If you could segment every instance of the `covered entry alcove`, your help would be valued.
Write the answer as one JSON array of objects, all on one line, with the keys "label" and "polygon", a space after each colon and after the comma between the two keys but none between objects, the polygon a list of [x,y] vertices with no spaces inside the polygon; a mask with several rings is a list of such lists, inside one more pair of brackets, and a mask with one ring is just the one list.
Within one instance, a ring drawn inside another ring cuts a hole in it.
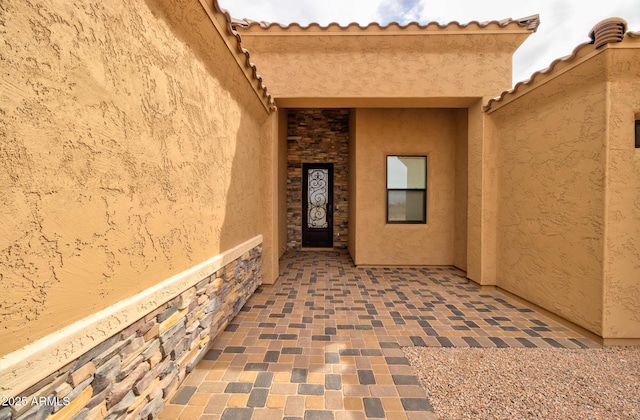
[{"label": "covered entry alcove", "polygon": [[[425,25],[416,24],[361,27],[355,24],[347,27],[311,25],[307,27],[238,21],[236,27],[278,106],[277,144],[274,148],[276,170],[275,184],[278,221],[275,234],[279,256],[289,248],[302,248],[302,163],[333,163],[334,190],[333,201],[333,248],[347,246],[354,263],[370,265],[454,265],[466,271],[469,278],[483,284],[495,283],[495,210],[490,138],[485,134],[486,116],[481,110],[485,99],[511,86],[511,63],[513,52],[537,27],[537,17],[469,24]],[[391,155],[428,156],[426,191],[426,224],[387,224],[386,157]],[[340,129],[339,142],[329,143],[325,137],[307,136],[308,145],[296,144],[303,138],[291,128],[313,133],[315,129],[328,131],[335,118],[347,120],[347,129]],[[305,160],[294,155],[313,150],[313,159]],[[346,168],[334,156],[346,157]]]}]

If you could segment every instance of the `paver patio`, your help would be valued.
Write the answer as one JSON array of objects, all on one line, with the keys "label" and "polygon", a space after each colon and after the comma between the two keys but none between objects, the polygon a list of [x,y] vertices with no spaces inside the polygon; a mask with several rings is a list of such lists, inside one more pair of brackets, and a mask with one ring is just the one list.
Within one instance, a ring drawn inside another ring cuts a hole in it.
[{"label": "paver patio", "polygon": [[377,418],[400,419],[436,419],[433,410],[401,349],[402,346],[475,347],[555,347],[576,348],[599,347],[597,343],[496,290],[481,288],[465,279],[464,272],[452,267],[355,267],[347,253],[339,251],[327,252],[288,252],[281,262],[281,275],[276,285],[261,286],[219,337],[215,340],[206,356],[189,375],[160,415],[164,420],[223,419],[356,419]]}]

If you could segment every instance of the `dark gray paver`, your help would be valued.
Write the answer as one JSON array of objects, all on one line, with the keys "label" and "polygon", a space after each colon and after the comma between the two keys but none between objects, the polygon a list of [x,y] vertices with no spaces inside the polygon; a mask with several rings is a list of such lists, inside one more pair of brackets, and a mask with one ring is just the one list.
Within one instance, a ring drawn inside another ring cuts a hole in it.
[{"label": "dark gray paver", "polygon": [[413,375],[392,375],[393,380],[395,385],[419,385],[419,382],[417,377]]},{"label": "dark gray paver", "polygon": [[273,362],[277,362],[279,358],[280,354],[280,352],[278,351],[267,351],[265,354],[263,361],[264,362],[269,363]]},{"label": "dark gray paver", "polygon": [[250,393],[253,387],[253,384],[249,382],[232,382],[228,384],[227,385],[224,392],[227,393]]},{"label": "dark gray paver", "polygon": [[325,376],[325,388],[328,390],[341,390],[342,388],[342,384],[341,375],[339,374],[328,374],[326,375]]},{"label": "dark gray paver", "polygon": [[387,364],[392,365],[409,365],[409,361],[404,357],[385,357]]},{"label": "dark gray paver", "polygon": [[325,354],[325,363],[328,364],[337,364],[340,362],[339,357],[339,353],[332,352],[328,352],[326,353]]},{"label": "dark gray paver", "polygon": [[247,404],[248,407],[265,407],[268,395],[269,395],[269,390],[265,388],[259,388],[257,389],[253,389],[250,394]]},{"label": "dark gray paver", "polygon": [[364,405],[365,411],[366,416],[370,418],[384,418],[386,417],[384,409],[380,398],[363,398]]},{"label": "dark gray paver", "polygon": [[267,371],[268,367],[268,363],[247,363],[244,368],[245,371]]},{"label": "dark gray paver", "polygon": [[291,378],[291,382],[294,383],[305,383],[307,380],[308,373],[308,369],[300,368],[293,368]]},{"label": "dark gray paver", "polygon": [[358,370],[357,372],[359,380],[360,385],[371,385],[376,384],[376,382],[374,374],[372,370]]},{"label": "dark gray paver", "polygon": [[197,390],[197,387],[193,386],[182,386],[170,401],[171,404],[175,404],[186,405]]},{"label": "dark gray paver", "polygon": [[406,411],[433,411],[433,408],[429,402],[427,398],[401,398],[402,405]]},{"label": "dark gray paver", "polygon": [[251,420],[253,415],[253,408],[225,408],[221,417],[221,420]]},{"label": "dark gray paver", "polygon": [[306,410],[305,413],[304,420],[334,420],[334,416],[333,412],[325,410]]},{"label": "dark gray paver", "polygon": [[216,349],[215,349],[208,350],[203,359],[204,360],[214,361],[218,359],[218,358],[222,352],[222,350]]},{"label": "dark gray paver", "polygon": [[298,385],[298,394],[303,395],[323,395],[324,393],[324,386],[320,384],[310,384],[302,383]]},{"label": "dark gray paver", "polygon": [[274,373],[270,372],[259,372],[257,376],[256,380],[254,383],[254,387],[261,388],[267,388],[271,386],[274,375]]}]

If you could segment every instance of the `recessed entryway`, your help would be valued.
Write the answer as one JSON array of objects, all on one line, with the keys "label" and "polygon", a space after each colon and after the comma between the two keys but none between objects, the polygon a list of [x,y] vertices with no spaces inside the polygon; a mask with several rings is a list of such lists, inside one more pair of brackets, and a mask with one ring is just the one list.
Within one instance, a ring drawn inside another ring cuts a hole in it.
[{"label": "recessed entryway", "polygon": [[287,249],[330,248],[347,249],[348,240],[349,124],[349,109],[291,109],[286,111],[287,115],[286,146],[286,223],[286,245]]}]

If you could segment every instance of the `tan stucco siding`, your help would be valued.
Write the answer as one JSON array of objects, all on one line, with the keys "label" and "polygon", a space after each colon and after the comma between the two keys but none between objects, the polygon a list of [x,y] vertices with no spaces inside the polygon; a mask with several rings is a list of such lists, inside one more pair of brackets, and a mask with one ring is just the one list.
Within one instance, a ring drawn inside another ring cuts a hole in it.
[{"label": "tan stucco siding", "polygon": [[320,34],[312,36],[257,36],[243,32],[243,42],[251,52],[252,58],[259,67],[271,93],[278,98],[395,98],[480,97],[494,94],[511,87],[511,60],[514,49],[514,39],[519,44],[528,34],[496,36],[466,35],[418,36],[324,36]]},{"label": "tan stucco siding", "polygon": [[496,274],[497,285],[597,334],[602,334],[602,275],[604,228],[604,196],[606,124],[605,112],[606,92],[599,56],[555,78],[490,114],[491,132],[498,145],[496,166],[498,175],[497,189]]},{"label": "tan stucco siding", "polygon": [[357,233],[356,229],[357,223],[357,215],[356,210],[358,202],[357,197],[358,186],[356,180],[356,167],[358,157],[356,153],[357,137],[356,133],[357,121],[357,114],[358,110],[352,109],[349,114],[349,120],[348,124],[349,128],[349,162],[348,185],[348,200],[350,204],[348,211],[348,238],[349,236],[348,247],[349,253],[353,261],[357,261]]},{"label": "tan stucco siding", "polygon": [[0,356],[193,266],[259,233],[260,175],[258,171],[260,136],[269,135],[271,130],[263,129],[268,113],[200,3],[140,2],[57,1],[33,3],[9,0],[2,5],[3,52],[1,59],[0,169]]},{"label": "tan stucco siding", "polygon": [[[432,109],[358,109],[356,113],[355,146],[356,221],[355,264],[407,265],[452,265],[454,260],[455,155],[455,115],[453,110]],[[428,157],[427,200],[427,224],[386,224],[386,155],[423,155]],[[350,217],[350,226],[355,222]]]},{"label": "tan stucco siding", "polygon": [[454,265],[459,268],[466,271],[467,267],[467,224],[468,202],[468,111],[465,109],[455,110],[455,202],[454,215],[455,219],[454,238]]},{"label": "tan stucco siding", "polygon": [[[483,100],[479,99],[468,108],[467,180],[467,251],[466,255],[467,263],[467,277],[481,284],[495,284],[495,278],[488,275],[486,267],[489,263],[486,258],[488,242],[487,237],[487,227],[485,221],[487,202],[485,198],[487,191],[483,184],[486,177],[487,167],[495,168],[495,164],[487,162],[485,147],[485,126],[486,114],[481,110]],[[495,248],[489,250],[495,261]]]},{"label": "tan stucco siding", "polygon": [[607,60],[607,75],[610,99],[608,103],[609,142],[607,166],[607,197],[605,221],[606,228],[604,278],[604,320],[603,337],[608,338],[640,338],[640,271],[640,149],[634,149],[634,121],[640,118],[640,40],[635,44],[636,48],[613,48],[606,52]]},{"label": "tan stucco siding", "polygon": [[276,187],[278,180],[278,142],[273,140],[278,138],[277,114],[272,118],[267,120],[266,124],[262,125],[262,131],[256,140],[260,142],[259,154],[257,159],[252,165],[258,164],[258,171],[259,177],[253,181],[259,184],[260,192],[259,230],[263,237],[263,250],[262,261],[263,283],[272,284],[276,281],[279,274],[279,256],[278,249],[279,243],[278,220],[278,191]]},{"label": "tan stucco siding", "polygon": [[285,109],[278,109],[278,135],[277,139],[278,147],[278,229],[279,242],[278,240],[279,257],[283,255],[287,248],[287,119],[288,111]]}]

